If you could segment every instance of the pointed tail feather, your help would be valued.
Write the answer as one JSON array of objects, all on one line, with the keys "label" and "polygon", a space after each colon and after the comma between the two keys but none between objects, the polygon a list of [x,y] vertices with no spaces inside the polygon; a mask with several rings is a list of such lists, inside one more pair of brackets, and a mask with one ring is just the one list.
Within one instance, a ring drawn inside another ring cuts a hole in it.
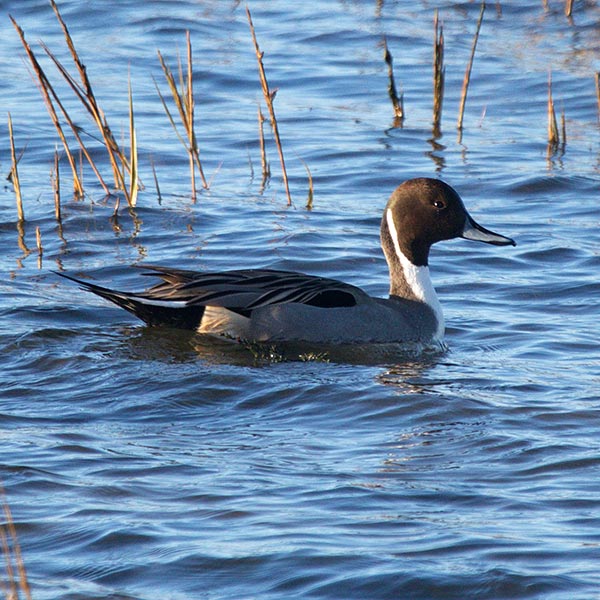
[{"label": "pointed tail feather", "polygon": [[204,306],[188,306],[186,302],[179,301],[157,300],[146,297],[142,294],[138,294],[118,291],[84,281],[67,274],[55,271],[56,274],[76,283],[83,289],[91,292],[115,304],[133,314],[150,326],[166,326],[175,328],[195,330],[199,327],[205,308]]}]

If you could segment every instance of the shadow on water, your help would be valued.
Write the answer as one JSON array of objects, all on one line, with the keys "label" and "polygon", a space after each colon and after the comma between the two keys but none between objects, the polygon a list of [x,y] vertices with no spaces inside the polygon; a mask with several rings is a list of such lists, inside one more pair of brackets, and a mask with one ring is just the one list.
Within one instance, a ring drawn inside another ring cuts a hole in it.
[{"label": "shadow on water", "polygon": [[120,352],[125,352],[130,360],[156,360],[167,363],[187,363],[199,360],[208,364],[229,364],[239,366],[267,366],[283,362],[305,362],[349,364],[359,366],[378,366],[390,368],[400,376],[406,368],[426,368],[432,366],[444,355],[447,349],[444,345],[438,347],[426,348],[419,344],[317,345],[313,343],[291,342],[266,343],[238,341],[173,328],[140,326],[123,329]]}]

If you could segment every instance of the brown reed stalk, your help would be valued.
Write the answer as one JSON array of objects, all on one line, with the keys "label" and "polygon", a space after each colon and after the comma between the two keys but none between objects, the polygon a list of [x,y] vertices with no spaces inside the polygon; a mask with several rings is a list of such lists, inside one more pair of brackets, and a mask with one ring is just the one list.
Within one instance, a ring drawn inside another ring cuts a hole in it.
[{"label": "brown reed stalk", "polygon": [[4,490],[0,485],[0,493],[3,510],[6,523],[0,525],[0,543],[5,562],[5,569],[7,577],[7,584],[9,588],[6,598],[12,600],[17,600],[23,596],[26,600],[31,600],[31,592],[14,522],[11,511],[5,496]]},{"label": "brown reed stalk", "polygon": [[470,79],[476,48],[481,27],[486,6],[485,1],[482,2],[479,16],[473,40],[470,57],[468,62],[463,81],[457,126],[459,133],[459,137],[462,136],[463,122],[464,112]]},{"label": "brown reed stalk", "polygon": [[313,207],[314,195],[314,190],[313,179],[312,174],[308,166],[302,159],[301,161],[307,172],[308,178],[308,183],[309,187],[308,192],[306,205],[306,209],[310,211]]},{"label": "brown reed stalk", "polygon": [[[84,145],[80,138],[78,130],[69,117],[67,112],[51,84],[28,43],[25,38],[23,30],[11,16],[10,18],[20,38],[38,81],[38,86],[43,98],[49,114],[65,150],[66,155],[72,171],[73,177],[74,192],[76,197],[83,197],[83,188],[77,170],[75,160],[70,150],[56,110],[52,98],[56,102],[65,118],[71,127],[80,146],[85,149]],[[108,194],[108,189],[97,171],[93,162],[89,156],[86,149],[86,155],[100,182]]]},{"label": "brown reed stalk", "polygon": [[399,97],[398,95],[393,70],[393,58],[391,53],[388,48],[386,36],[383,37],[384,55],[384,59],[388,68],[388,94],[392,103],[396,123],[394,124],[401,126],[405,117],[404,106],[404,96],[402,92]]},{"label": "brown reed stalk", "polygon": [[156,192],[157,192],[159,206],[161,204],[162,200],[161,192],[158,179],[154,161],[153,157],[150,157],[150,162],[154,180]]},{"label": "brown reed stalk", "polygon": [[129,76],[128,92],[129,106],[129,122],[130,144],[130,159],[129,157],[130,171],[129,204],[132,208],[136,206],[139,188],[138,167],[137,137],[135,128],[133,104],[131,81],[131,77]]},{"label": "brown reed stalk", "polygon": [[60,178],[59,157],[58,150],[55,150],[54,163],[54,168],[51,173],[51,177],[53,188],[54,201],[55,209],[55,216],[56,220],[60,222],[62,217],[61,212],[60,185]]},{"label": "brown reed stalk", "polygon": [[18,588],[13,567],[9,539],[5,530],[4,525],[0,525],[0,544],[5,560],[6,583],[3,582],[4,593],[4,597],[9,600],[16,599],[18,596]]},{"label": "brown reed stalk", "polygon": [[[50,0],[51,6],[62,29],[66,44],[70,52],[81,81],[79,85],[75,80],[47,47],[42,45],[45,51],[55,64],[73,91],[91,116],[100,132],[110,160],[116,187],[124,192],[129,204],[130,199],[121,168],[129,172],[130,166],[124,153],[117,143],[104,113],[98,104],[86,69],[78,54],[68,29],[58,9],[55,0]],[[85,147],[80,143],[82,149]]]},{"label": "brown reed stalk", "polygon": [[[81,128],[74,123],[64,105],[46,77],[45,81],[51,94],[60,110],[66,122],[69,126],[80,148],[80,164],[79,173],[77,177],[81,190],[80,196],[83,196],[83,162],[82,155],[85,156],[87,162],[92,169],[98,181],[107,195],[110,195],[111,191],[105,182],[96,164],[83,141],[80,134]],[[47,47],[43,45],[44,50],[57,66],[67,81],[70,76],[66,70]],[[109,146],[106,142],[106,137],[113,136],[108,129],[103,138],[104,144],[109,156],[113,172],[116,165]],[[89,112],[90,110],[86,105],[87,101],[84,96],[81,96],[76,92],[79,99]],[[121,178],[117,177],[114,176],[116,186],[122,185]],[[68,156],[71,154],[66,145],[66,140],[63,144],[65,147]],[[71,85],[72,89],[76,85],[74,81]]]},{"label": "brown reed stalk", "polygon": [[292,206],[292,201],[290,192],[288,179],[279,131],[273,104],[277,89],[271,92],[268,83],[265,72],[263,61],[264,51],[262,53],[258,44],[249,8],[246,6],[246,12],[253,41],[255,49],[258,65],[259,76],[263,93],[269,112],[271,125],[282,169],[282,173],[287,199],[288,206]]},{"label": "brown reed stalk", "polygon": [[21,189],[17,166],[18,161],[15,149],[14,136],[13,132],[12,119],[10,113],[8,113],[8,126],[11,155],[11,160],[10,181],[12,182],[15,193],[18,219],[20,222],[24,221],[24,214]]},{"label": "brown reed stalk", "polygon": [[441,121],[443,101],[445,73],[444,60],[444,46],[443,25],[439,25],[438,12],[436,8],[434,19],[434,46],[433,63],[434,75],[433,80],[434,84],[433,111],[433,133],[437,138],[441,133]]},{"label": "brown reed stalk", "polygon": [[259,135],[259,139],[261,154],[262,177],[263,185],[270,176],[270,167],[269,163],[267,159],[266,151],[266,147],[264,135],[264,124],[265,118],[263,114],[259,104],[258,111]]},{"label": "brown reed stalk", "polygon": [[600,122],[600,72],[596,72],[595,75],[595,84],[597,101],[598,113],[598,118]]},{"label": "brown reed stalk", "polygon": [[[25,258],[31,254],[31,251],[26,244],[25,239],[25,221],[18,220],[16,224],[17,234],[17,241],[19,249],[21,250],[23,254],[22,258]],[[21,259],[17,259],[18,264],[20,269],[22,267],[22,263]]]},{"label": "brown reed stalk", "polygon": [[572,16],[573,0],[566,0],[565,9],[565,15],[570,18]]},{"label": "brown reed stalk", "polygon": [[552,76],[550,71],[548,79],[548,100],[547,104],[548,124],[548,146],[549,150],[554,150],[558,147],[560,140],[553,98],[552,95]]},{"label": "brown reed stalk", "polygon": [[561,138],[561,151],[564,153],[566,146],[567,139],[566,130],[566,119],[564,105],[561,104],[560,130]]},{"label": "brown reed stalk", "polygon": [[36,237],[36,244],[38,255],[38,269],[42,269],[43,248],[42,244],[41,233],[39,226],[36,226],[36,231],[35,229]]},{"label": "brown reed stalk", "polygon": [[196,200],[196,189],[195,174],[196,168],[201,178],[203,188],[208,190],[209,186],[204,174],[200,158],[194,121],[193,73],[191,40],[189,30],[186,34],[187,50],[187,70],[185,80],[183,73],[183,68],[180,57],[178,57],[179,87],[173,74],[159,50],[158,57],[185,132],[186,142],[178,130],[176,123],[158,86],[155,81],[156,88],[166,113],[179,139],[186,149],[189,159],[190,175],[192,191],[192,199]]}]

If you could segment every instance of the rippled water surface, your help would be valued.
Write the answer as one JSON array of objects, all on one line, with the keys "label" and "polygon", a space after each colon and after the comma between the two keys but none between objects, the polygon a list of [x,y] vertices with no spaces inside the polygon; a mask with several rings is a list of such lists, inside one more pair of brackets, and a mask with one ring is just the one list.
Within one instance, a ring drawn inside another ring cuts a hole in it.
[{"label": "rippled water surface", "polygon": [[[598,177],[600,150],[594,73],[599,70],[599,7],[592,0],[577,2],[569,20],[561,0],[488,3],[476,53],[460,143],[456,123],[461,86],[480,9],[476,2],[249,2],[275,101],[294,205],[288,208],[276,151],[265,123],[272,178],[262,183],[256,107],[264,105],[244,6],[238,2],[174,0],[80,2],[63,0],[59,5],[117,139],[128,141],[128,72],[131,80],[143,184],[135,212],[122,206],[113,220],[114,198],[105,198],[90,169],[84,169],[85,200],[73,201],[67,162],[61,161],[62,221],[56,222],[49,172],[58,140],[7,14],[16,18],[77,123],[89,134],[98,135],[38,45],[41,38],[70,69],[70,58],[50,6],[43,0],[0,1],[0,166],[4,178],[10,170],[7,112],[12,116],[26,220],[18,225],[12,185],[6,180],[0,194],[0,344],[2,349],[0,475],[12,510],[34,599],[501,598],[590,599],[600,590],[600,353],[598,348],[599,246]],[[447,322],[447,352],[409,356],[312,356],[313,361],[283,360],[277,350],[213,343],[189,333],[146,328],[126,313],[56,277],[57,269],[132,290],[145,283],[131,264],[158,263],[203,270],[266,266],[338,277],[380,296],[387,293],[387,269],[378,244],[379,219],[389,193],[403,180],[418,175],[443,178],[456,188],[477,221],[517,240],[517,248],[498,248],[457,240],[434,246],[430,264]],[[175,70],[178,52],[184,56],[186,29],[193,44],[198,143],[211,187],[192,202],[186,154],[164,113],[154,82],[168,95],[156,53],[158,48]],[[431,126],[433,13],[437,7],[445,32],[446,91],[441,135],[434,137]],[[546,104],[550,69],[556,108],[565,115],[566,144],[548,150]],[[394,124],[382,47],[384,34],[392,54],[397,84],[404,94],[406,120]],[[87,137],[107,181],[112,175],[102,148]],[[307,211],[308,167],[314,183],[314,208]],[[36,227],[41,233],[43,256],[36,249]]]}]

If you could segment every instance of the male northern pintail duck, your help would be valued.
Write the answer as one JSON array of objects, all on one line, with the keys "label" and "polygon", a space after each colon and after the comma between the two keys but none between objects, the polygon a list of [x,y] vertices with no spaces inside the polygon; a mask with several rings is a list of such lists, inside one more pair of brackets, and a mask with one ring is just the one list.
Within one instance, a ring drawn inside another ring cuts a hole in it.
[{"label": "male northern pintail duck", "polygon": [[235,270],[207,273],[153,266],[144,275],[159,276],[163,281],[143,292],[133,293],[112,290],[62,274],[92,292],[126,309],[151,326],[162,325],[192,330],[246,341],[275,342],[293,341],[332,344],[407,343],[432,344],[441,343],[444,333],[443,313],[429,275],[428,260],[430,248],[436,242],[459,237],[495,245],[516,245],[513,240],[483,228],[471,218],[457,192],[443,181],[425,178],[407,180],[393,192],[386,206],[381,223],[381,243],[389,267],[390,279],[389,299],[372,297],[359,288],[333,279],[286,271],[266,269]]}]

